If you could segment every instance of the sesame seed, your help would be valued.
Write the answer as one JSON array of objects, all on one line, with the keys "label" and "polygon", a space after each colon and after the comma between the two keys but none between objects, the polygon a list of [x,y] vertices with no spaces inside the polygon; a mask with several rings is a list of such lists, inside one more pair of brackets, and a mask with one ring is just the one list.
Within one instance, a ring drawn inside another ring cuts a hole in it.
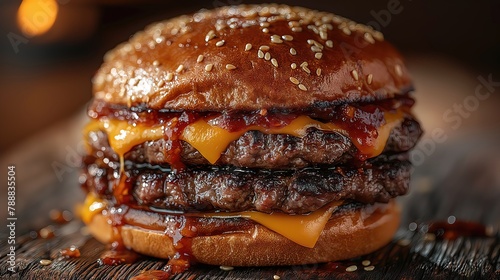
[{"label": "sesame seed", "polygon": [[268,17],[272,15],[271,12],[270,12],[268,7],[264,7],[261,11],[258,12],[259,16],[264,17],[262,18]]},{"label": "sesame seed", "polygon": [[298,85],[298,86],[300,90],[305,91],[307,91],[307,89],[305,85],[301,84]]},{"label": "sesame seed", "polygon": [[400,65],[396,65],[395,67],[395,71],[397,75],[401,77],[403,75],[402,70]]},{"label": "sesame seed", "polygon": [[310,69],[306,66],[305,66],[301,68],[303,69],[303,71],[309,74],[311,73]]},{"label": "sesame seed", "polygon": [[336,15],[333,15],[331,18],[333,22],[338,24],[342,22],[343,20],[344,19]]},{"label": "sesame seed", "polygon": [[353,272],[357,270],[357,266],[355,265],[353,265],[346,268],[347,273],[348,272]]},{"label": "sesame seed", "polygon": [[327,48],[328,47],[332,48],[333,46],[333,41],[331,40],[330,40],[326,41]]},{"label": "sesame seed", "polygon": [[290,54],[295,55],[297,54],[296,50],[294,48],[290,48]]},{"label": "sesame seed", "polygon": [[279,277],[281,276],[275,275],[273,277],[274,280],[278,280],[282,278]]},{"label": "sesame seed", "polygon": [[39,261],[41,265],[46,266],[51,264],[52,262],[51,260],[47,259],[42,259]]},{"label": "sesame seed", "polygon": [[228,70],[233,70],[237,68],[237,67],[232,64],[226,64],[225,68]]},{"label": "sesame seed", "polygon": [[326,31],[322,30],[320,30],[320,33],[319,33],[322,40],[326,40],[328,38],[327,33]]},{"label": "sesame seed", "polygon": [[289,22],[288,23],[289,27],[299,27],[300,25],[301,24],[297,21],[291,21]]},{"label": "sesame seed", "polygon": [[269,31],[269,29],[267,28],[263,28],[262,31],[264,33],[268,33]]},{"label": "sesame seed", "polygon": [[234,267],[228,266],[220,266],[220,269],[225,271],[229,271],[234,269]]},{"label": "sesame seed", "polygon": [[351,34],[351,30],[346,27],[342,28],[343,33],[347,35],[350,35]]},{"label": "sesame seed", "polygon": [[268,111],[267,113],[267,109],[264,108],[260,110],[259,113],[259,114],[263,116],[267,115]]},{"label": "sesame seed", "polygon": [[371,261],[369,260],[363,260],[362,263],[363,266],[369,266],[371,263]]},{"label": "sesame seed", "polygon": [[373,75],[371,74],[370,73],[367,77],[367,83],[370,84],[371,84],[373,79]]},{"label": "sesame seed", "polygon": [[319,67],[316,71],[317,76],[321,76],[322,69],[320,68]]},{"label": "sesame seed", "polygon": [[308,25],[307,28],[311,30],[315,33],[317,34],[319,33],[319,29],[314,25]]},{"label": "sesame seed", "polygon": [[317,59],[321,59],[323,54],[324,53],[318,52],[316,53],[315,54],[315,58]]},{"label": "sesame seed", "polygon": [[412,240],[406,239],[401,239],[399,240],[398,241],[398,245],[403,246],[401,247],[405,247],[409,245],[410,245],[411,241]]},{"label": "sesame seed", "polygon": [[156,60],[154,60],[152,64],[155,66],[159,66],[160,64],[160,62]]},{"label": "sesame seed", "polygon": [[184,69],[184,65],[180,64],[182,65],[179,65],[177,69],[175,70],[178,74],[179,73]]},{"label": "sesame seed", "polygon": [[373,36],[376,40],[381,41],[385,40],[384,39],[383,33],[380,32],[375,30],[373,34]]},{"label": "sesame seed", "polygon": [[218,47],[220,47],[224,45],[225,44],[225,40],[221,40],[217,42],[216,45]]},{"label": "sesame seed", "polygon": [[271,58],[271,54],[268,52],[266,52],[264,56],[265,61],[266,60],[270,60]]},{"label": "sesame seed", "polygon": [[215,32],[214,30],[210,30],[205,37],[205,41],[207,42],[211,40],[216,37]]},{"label": "sesame seed", "polygon": [[162,87],[165,83],[165,81],[163,80],[161,80],[159,81],[157,86],[160,87]]},{"label": "sesame seed", "polygon": [[333,29],[333,25],[329,23],[325,23],[327,24],[323,24],[322,27],[327,28],[325,29],[332,30]]},{"label": "sesame seed", "polygon": [[259,50],[266,51],[267,51],[271,48],[270,47],[266,45],[263,45],[259,47]]},{"label": "sesame seed", "polygon": [[374,38],[373,37],[370,33],[364,33],[364,39],[368,42],[372,44],[376,43],[375,42]]},{"label": "sesame seed", "polygon": [[292,83],[296,85],[298,85],[300,83],[299,80],[293,77],[291,77],[289,78]]},{"label": "sesame seed", "polygon": [[207,64],[204,69],[206,70],[204,71],[210,72],[212,70],[213,66],[213,64],[209,63],[211,64]]},{"label": "sesame seed", "polygon": [[224,29],[228,26],[224,23],[221,23],[219,22],[215,24],[215,27],[217,31],[219,31]]},{"label": "sesame seed", "polygon": [[367,271],[373,271],[375,267],[373,265],[371,266],[364,267],[364,270]]},{"label": "sesame seed", "polygon": [[294,32],[302,32],[303,28],[302,30],[302,27],[298,26],[299,27],[293,27],[291,30]]},{"label": "sesame seed", "polygon": [[296,63],[292,63],[291,66],[292,69],[296,69],[297,68],[297,64]]},{"label": "sesame seed", "polygon": [[257,55],[258,53],[258,58],[264,58],[264,52],[263,51],[259,49]]},{"label": "sesame seed", "polygon": [[293,36],[289,35],[283,35],[282,38],[283,40],[288,41],[292,41],[293,40]]},{"label": "sesame seed", "polygon": [[352,70],[351,73],[351,74],[355,81],[358,81],[359,78],[358,73],[356,70]]},{"label": "sesame seed", "polygon": [[436,237],[436,235],[432,233],[426,233],[424,236],[424,241],[435,241]]},{"label": "sesame seed", "polygon": [[301,68],[309,66],[308,65],[308,63],[306,62],[304,62],[300,64],[300,66]]},{"label": "sesame seed", "polygon": [[166,81],[171,81],[172,80],[174,76],[173,73],[168,73],[166,77]]},{"label": "sesame seed", "polygon": [[311,51],[316,52],[321,52],[322,50],[318,47],[314,45],[312,46],[311,47]]},{"label": "sesame seed", "polygon": [[199,55],[197,59],[197,63],[201,63],[204,59],[204,56],[203,55]]},{"label": "sesame seed", "polygon": [[249,43],[248,42],[245,46],[245,51],[248,51],[252,49],[252,45]]},{"label": "sesame seed", "polygon": [[273,66],[278,67],[278,63],[276,59],[274,57],[273,59],[272,57],[271,62],[273,65]]},{"label": "sesame seed", "polygon": [[283,41],[280,37],[279,35],[272,35],[271,37],[271,41],[272,43],[276,43],[278,44],[283,43]]},{"label": "sesame seed", "polygon": [[322,50],[324,47],[324,46],[315,40],[311,39],[308,39],[307,42],[309,45],[313,45],[317,48]]},{"label": "sesame seed", "polygon": [[270,25],[270,23],[268,22],[261,22],[260,25],[262,27],[269,27]]}]

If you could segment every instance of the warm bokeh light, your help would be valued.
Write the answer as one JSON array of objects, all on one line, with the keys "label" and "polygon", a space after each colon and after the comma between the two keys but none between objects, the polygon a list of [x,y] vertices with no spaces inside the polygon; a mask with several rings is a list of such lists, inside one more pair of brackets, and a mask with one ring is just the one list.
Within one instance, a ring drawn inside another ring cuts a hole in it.
[{"label": "warm bokeh light", "polygon": [[54,24],[57,17],[58,12],[59,8],[56,0],[23,0],[19,8],[17,15],[17,21],[19,26],[21,30],[25,35],[30,37],[37,36],[41,35],[47,32]]}]

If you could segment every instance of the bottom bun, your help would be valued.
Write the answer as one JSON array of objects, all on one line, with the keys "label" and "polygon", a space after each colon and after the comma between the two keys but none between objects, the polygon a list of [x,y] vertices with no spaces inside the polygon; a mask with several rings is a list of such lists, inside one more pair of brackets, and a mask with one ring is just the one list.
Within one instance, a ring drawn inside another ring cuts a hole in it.
[{"label": "bottom bun", "polygon": [[[299,265],[348,259],[370,253],[384,246],[391,240],[399,225],[400,209],[393,201],[387,204],[375,204],[333,215],[322,232],[314,248],[307,248],[297,244],[257,223],[250,232],[234,232],[205,236],[192,237],[192,255],[197,262],[214,265],[243,266]],[[139,253],[160,258],[169,258],[176,253],[172,239],[161,231],[150,230],[134,226],[125,225],[119,228],[125,246]],[[113,241],[112,237],[116,235],[108,222],[108,218],[101,214],[97,214],[87,226],[96,239],[103,243],[109,243]]]}]

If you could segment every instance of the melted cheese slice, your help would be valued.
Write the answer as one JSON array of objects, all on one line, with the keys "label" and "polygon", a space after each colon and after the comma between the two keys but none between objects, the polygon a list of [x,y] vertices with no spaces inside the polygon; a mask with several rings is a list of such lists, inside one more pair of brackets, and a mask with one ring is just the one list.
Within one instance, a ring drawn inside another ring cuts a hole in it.
[{"label": "melted cheese slice", "polygon": [[302,246],[310,248],[314,247],[326,224],[334,211],[342,203],[341,201],[332,203],[307,215],[290,215],[283,213],[274,212],[269,214],[255,211],[250,211],[231,213],[213,213],[201,214],[198,216],[218,218],[246,218],[254,221]]},{"label": "melted cheese slice", "polygon": [[140,123],[130,124],[126,121],[102,119],[98,121],[92,120],[85,128],[83,132],[87,134],[92,131],[97,131],[101,130],[106,132],[108,136],[108,140],[111,148],[121,157],[135,146],[143,143],[147,141],[157,140],[165,137],[165,128],[170,126],[170,124],[157,126],[148,126]]},{"label": "melted cheese slice", "polygon": [[[298,137],[304,137],[308,128],[313,127],[325,131],[336,131],[348,136],[349,132],[342,129],[332,123],[323,123],[306,116],[299,116],[286,126],[279,128],[268,128],[257,126],[250,126],[236,132],[231,132],[217,126],[210,125],[207,121],[200,119],[193,123],[185,127],[179,138],[187,142],[196,149],[213,165],[231,142],[236,140],[249,130],[257,130],[269,134],[287,134]],[[149,126],[139,123],[135,124],[131,124],[126,121],[114,120],[103,118],[99,120],[92,120],[85,129],[86,134],[91,131],[102,130],[107,133],[111,148],[122,158],[124,154],[130,150],[136,145],[149,141],[156,140],[166,137],[165,131],[170,127],[175,120],[166,124]],[[383,150],[389,137],[390,132],[401,120],[401,113],[389,113],[385,113],[386,124],[378,129],[378,135],[369,146],[361,144],[360,139],[352,139],[353,143],[362,153],[370,158],[379,155]]]},{"label": "melted cheese slice", "polygon": [[105,201],[97,197],[94,193],[90,192],[91,193],[88,193],[85,200],[82,205],[78,205],[76,210],[75,213],[78,213],[83,222],[87,224],[90,223],[95,215],[101,213],[105,208],[106,210],[107,205]]},{"label": "melted cheese slice", "polygon": [[[191,213],[186,215],[198,217],[225,218],[245,218],[256,222],[294,242],[305,247],[312,248],[314,247],[325,226],[335,209],[342,204],[342,200],[328,205],[307,215],[290,215],[283,213],[265,213],[253,211],[236,212],[228,213],[219,212],[215,213]],[[98,198],[93,194],[89,193],[86,198],[84,204],[80,207],[79,212],[82,219],[85,223],[90,223],[95,215],[101,213],[107,206],[103,200]]]}]

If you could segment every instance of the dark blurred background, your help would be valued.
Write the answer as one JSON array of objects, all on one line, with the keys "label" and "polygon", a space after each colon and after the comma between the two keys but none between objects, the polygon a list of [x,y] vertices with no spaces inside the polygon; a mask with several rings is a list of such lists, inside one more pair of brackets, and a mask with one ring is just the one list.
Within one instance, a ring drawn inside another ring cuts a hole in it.
[{"label": "dark blurred background", "polygon": [[[253,3],[260,1],[224,0],[207,1],[113,0],[36,0],[14,1],[3,0],[0,5],[0,122],[2,130],[0,141],[0,153],[6,152],[24,139],[34,135],[54,124],[81,112],[91,96],[91,78],[99,66],[106,51],[112,48],[149,23],[181,14],[194,12],[202,8],[212,8],[228,4]],[[500,1],[487,0],[469,1],[393,0],[380,0],[364,1],[348,0],[342,1],[276,1],[322,10],[331,11],[359,22],[378,25],[386,38],[399,48],[408,58],[410,64],[426,73],[426,67],[432,68],[432,60],[445,69],[468,72],[472,80],[479,75],[493,74],[493,80],[500,80]]]}]

